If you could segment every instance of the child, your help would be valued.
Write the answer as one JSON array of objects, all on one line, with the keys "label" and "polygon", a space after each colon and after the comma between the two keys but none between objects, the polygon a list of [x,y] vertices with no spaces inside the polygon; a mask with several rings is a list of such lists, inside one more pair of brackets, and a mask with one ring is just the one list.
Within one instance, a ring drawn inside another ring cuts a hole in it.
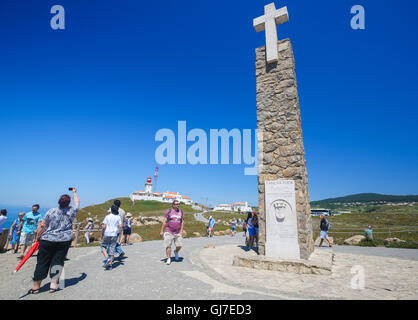
[{"label": "child", "polygon": [[214,229],[215,223],[216,223],[214,218],[211,215],[209,218],[209,233],[208,237],[212,237],[214,234]]},{"label": "child", "polygon": [[125,244],[126,244],[130,245],[129,240],[131,232],[131,223],[132,217],[131,213],[128,212],[126,216],[125,220],[123,224],[123,235],[124,237],[122,242]]},{"label": "child", "polygon": [[93,219],[92,218],[88,218],[88,223],[85,228],[86,232],[85,231],[85,236],[87,244],[89,244],[90,241],[89,236],[91,232],[91,231],[94,227]]},{"label": "child", "polygon": [[236,226],[237,222],[235,218],[235,217],[231,219],[230,218],[231,230],[232,231],[231,234],[232,232],[231,236],[235,236],[236,230]]},{"label": "child", "polygon": [[18,228],[20,224],[23,220],[23,218],[25,214],[25,212],[20,212],[17,219],[14,221],[10,229],[9,238],[11,238],[12,239],[10,243],[11,243],[13,252],[16,253],[17,253],[19,243],[19,239]]},{"label": "child", "polygon": [[242,224],[244,235],[242,236],[246,237],[247,229],[247,222],[244,220]]}]

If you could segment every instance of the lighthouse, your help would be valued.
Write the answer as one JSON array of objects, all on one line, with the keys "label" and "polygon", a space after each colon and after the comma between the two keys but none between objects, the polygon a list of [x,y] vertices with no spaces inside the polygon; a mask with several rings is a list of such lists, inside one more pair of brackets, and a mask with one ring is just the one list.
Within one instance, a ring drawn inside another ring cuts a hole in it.
[{"label": "lighthouse", "polygon": [[145,184],[145,192],[147,195],[151,195],[152,193],[152,183],[150,175],[147,179],[147,182]]}]

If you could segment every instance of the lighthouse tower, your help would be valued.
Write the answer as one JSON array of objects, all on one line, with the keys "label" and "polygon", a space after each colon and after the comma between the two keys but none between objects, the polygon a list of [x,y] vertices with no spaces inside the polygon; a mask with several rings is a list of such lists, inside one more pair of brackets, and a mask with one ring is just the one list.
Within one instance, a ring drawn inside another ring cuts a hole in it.
[{"label": "lighthouse tower", "polygon": [[147,182],[145,184],[145,193],[149,195],[152,194],[152,183],[150,175],[147,179]]}]

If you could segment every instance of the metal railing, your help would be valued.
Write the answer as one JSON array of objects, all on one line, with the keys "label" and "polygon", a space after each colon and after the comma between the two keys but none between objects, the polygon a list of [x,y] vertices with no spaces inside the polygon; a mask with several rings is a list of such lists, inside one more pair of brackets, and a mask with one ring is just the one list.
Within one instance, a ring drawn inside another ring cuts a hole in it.
[{"label": "metal railing", "polygon": [[80,232],[100,232],[101,234],[102,230],[101,224],[99,227],[87,230],[83,228],[83,230],[81,227],[82,223],[80,222],[76,222],[78,223],[73,223],[73,229],[74,239],[72,243],[73,246],[76,246],[78,242]]},{"label": "metal railing", "polygon": [[[401,233],[406,233],[417,232],[418,226],[389,226],[387,227],[373,228],[373,234],[388,234],[391,236],[392,234]],[[364,228],[354,227],[350,228],[346,227],[333,227],[327,232],[330,234],[347,234],[364,233],[366,229]],[[313,231],[315,231],[320,232],[319,227],[313,227]],[[338,231],[340,230],[351,230],[349,231]],[[380,231],[375,231],[378,230]],[[385,230],[387,231],[382,231]]]}]

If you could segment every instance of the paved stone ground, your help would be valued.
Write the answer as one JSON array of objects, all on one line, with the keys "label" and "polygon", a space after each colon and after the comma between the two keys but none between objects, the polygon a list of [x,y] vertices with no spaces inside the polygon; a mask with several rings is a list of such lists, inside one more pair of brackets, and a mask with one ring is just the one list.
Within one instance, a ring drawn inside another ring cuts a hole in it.
[{"label": "paved stone ground", "polygon": [[205,216],[201,215],[207,212],[205,211],[203,212],[199,212],[194,214],[194,216],[196,220],[204,223],[208,223],[209,220],[203,217]]},{"label": "paved stone ground", "polygon": [[[392,249],[385,253],[389,256],[384,257],[382,251],[378,250],[379,255],[372,255],[345,253],[338,252],[347,250],[337,246],[332,249],[324,248],[316,248],[316,250],[334,250],[334,261],[332,269],[332,275],[312,275],[304,274],[300,275],[284,272],[275,272],[264,270],[258,270],[246,268],[239,268],[231,266],[234,254],[243,254],[241,248],[231,245],[224,245],[214,249],[206,248],[201,251],[200,258],[206,267],[221,275],[239,287],[258,291],[267,292],[272,295],[277,295],[277,298],[296,299],[418,299],[418,283],[417,279],[418,269],[418,261],[413,259],[417,250],[408,249],[412,260],[405,259],[408,253],[403,253],[404,259],[392,258]],[[357,269],[359,265],[364,271],[364,290],[353,289],[351,285],[352,279],[355,275],[352,271],[353,266]],[[248,252],[247,255],[255,255],[255,252]],[[374,250],[367,248],[369,253]]]},{"label": "paved stone ground", "polygon": [[[49,280],[44,281],[40,295],[24,295],[31,286],[36,257],[31,258],[17,274],[11,275],[18,262],[15,254],[0,254],[0,299],[45,300],[53,300],[74,299],[78,300],[99,299],[176,299],[185,300],[196,299],[211,300],[298,299],[417,299],[418,286],[416,279],[418,272],[417,250],[408,250],[401,259],[389,257],[391,252],[379,252],[380,256],[370,254],[373,248],[369,249],[368,255],[354,253],[340,252],[340,247],[333,247],[336,256],[333,276],[299,275],[236,267],[232,267],[233,254],[246,252],[240,247],[245,240],[241,233],[234,237],[224,236],[208,238],[192,238],[184,240],[184,248],[180,253],[183,261],[165,265],[163,241],[150,241],[123,247],[127,257],[115,262],[113,271],[105,271],[102,267],[103,257],[98,247],[91,247],[70,249],[65,266],[65,289],[52,294],[48,293]],[[353,276],[350,272],[352,265],[361,265],[365,268],[366,278],[366,288],[362,290],[351,290],[350,281]],[[215,248],[203,248],[209,244],[214,244]],[[318,250],[329,250],[324,247]]]}]

